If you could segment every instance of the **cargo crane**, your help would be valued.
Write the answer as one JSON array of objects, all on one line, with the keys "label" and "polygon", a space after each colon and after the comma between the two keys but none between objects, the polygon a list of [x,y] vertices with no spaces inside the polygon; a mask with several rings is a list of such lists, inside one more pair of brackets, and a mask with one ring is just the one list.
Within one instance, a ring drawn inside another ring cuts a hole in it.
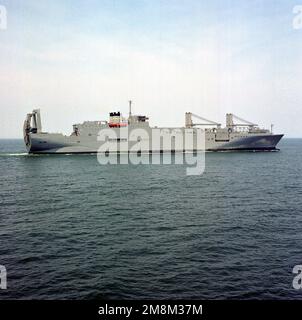
[{"label": "cargo crane", "polygon": [[[259,126],[256,124],[241,118],[231,113],[227,113],[229,114],[226,114],[226,125],[228,128],[239,127],[249,127],[251,128]],[[235,119],[242,122],[240,123],[234,123],[234,119]]]},{"label": "cargo crane", "polygon": [[[185,117],[185,127],[188,128],[192,128],[195,126],[209,126],[209,125],[213,126],[217,126],[217,128],[220,128],[221,126],[221,124],[207,119],[190,112],[186,112]],[[205,123],[193,123],[192,118],[193,117],[194,117],[198,119],[207,122]]]}]

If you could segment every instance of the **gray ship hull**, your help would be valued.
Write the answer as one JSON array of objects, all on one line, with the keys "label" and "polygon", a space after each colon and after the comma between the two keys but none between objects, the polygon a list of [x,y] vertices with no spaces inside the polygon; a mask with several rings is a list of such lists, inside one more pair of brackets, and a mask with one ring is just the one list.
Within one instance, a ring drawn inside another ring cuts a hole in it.
[{"label": "gray ship hull", "polygon": [[[88,139],[73,139],[75,138],[54,134],[34,134],[30,136],[30,142],[27,146],[28,152],[32,154],[72,154],[93,153],[97,153],[102,144],[96,140]],[[279,150],[275,147],[284,135],[280,135],[260,135],[235,139],[234,141],[225,143],[220,143],[216,146],[214,143],[208,144],[205,142],[205,149],[194,149],[193,151],[238,151],[266,151]],[[166,150],[163,147],[159,150],[153,150],[153,152],[185,152],[190,151],[185,149],[176,149]],[[141,151],[145,153],[152,153],[152,149],[142,149]],[[112,153],[116,152],[119,153],[119,149],[109,151]],[[125,152],[131,152],[130,150]]]},{"label": "gray ship hull", "polygon": [[276,148],[276,147],[279,142],[282,138],[284,134],[278,134],[274,135],[273,134],[269,135],[258,135],[247,137],[237,139],[231,142],[228,142],[217,147],[212,149],[211,148],[205,149],[208,151],[263,151],[280,150]]}]

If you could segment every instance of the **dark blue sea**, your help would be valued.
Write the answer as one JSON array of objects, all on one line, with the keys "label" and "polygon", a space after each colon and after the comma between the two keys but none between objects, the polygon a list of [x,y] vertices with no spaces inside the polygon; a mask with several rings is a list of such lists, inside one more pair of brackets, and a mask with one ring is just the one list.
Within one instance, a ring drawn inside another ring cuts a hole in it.
[{"label": "dark blue sea", "polygon": [[7,268],[7,290],[0,290],[0,299],[153,299],[179,298],[190,299],[302,299],[302,292],[293,288],[293,267],[302,262],[302,139],[284,139],[279,145],[281,152],[206,153],[206,172],[200,176],[187,176],[183,165],[99,165],[95,155],[52,155],[30,156],[26,154],[22,140],[0,140],[0,264]]}]

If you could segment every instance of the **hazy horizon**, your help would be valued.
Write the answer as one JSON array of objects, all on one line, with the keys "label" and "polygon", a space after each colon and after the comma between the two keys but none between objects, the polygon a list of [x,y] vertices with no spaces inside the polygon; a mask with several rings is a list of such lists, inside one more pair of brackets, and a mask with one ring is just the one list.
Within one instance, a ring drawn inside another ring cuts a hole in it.
[{"label": "hazy horizon", "polygon": [[0,4],[7,8],[7,29],[0,29],[0,90],[2,115],[0,119],[1,130],[0,138],[22,138],[22,127],[26,114],[37,108],[41,109],[43,130],[50,132],[72,133],[72,124],[90,120],[107,120],[109,111],[121,111],[124,115],[128,115],[128,100],[133,100],[133,113],[145,114],[150,117],[150,124],[160,126],[184,126],[184,113],[190,111],[225,125],[225,113],[230,112],[267,128],[273,123],[275,132],[298,138],[302,137],[301,119],[302,89],[302,29],[293,29],[294,6],[299,5],[299,1],[256,1],[215,0],[210,2],[202,1],[98,1],[94,0],[82,1],[42,1],[0,0]]}]

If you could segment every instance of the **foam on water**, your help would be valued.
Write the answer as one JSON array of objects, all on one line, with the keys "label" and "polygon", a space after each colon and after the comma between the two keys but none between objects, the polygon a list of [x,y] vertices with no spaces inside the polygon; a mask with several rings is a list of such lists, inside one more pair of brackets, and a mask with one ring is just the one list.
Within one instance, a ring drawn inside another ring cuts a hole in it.
[{"label": "foam on water", "polygon": [[0,156],[7,157],[14,156],[12,157],[23,156],[27,156],[30,154],[26,153],[0,153]]}]

